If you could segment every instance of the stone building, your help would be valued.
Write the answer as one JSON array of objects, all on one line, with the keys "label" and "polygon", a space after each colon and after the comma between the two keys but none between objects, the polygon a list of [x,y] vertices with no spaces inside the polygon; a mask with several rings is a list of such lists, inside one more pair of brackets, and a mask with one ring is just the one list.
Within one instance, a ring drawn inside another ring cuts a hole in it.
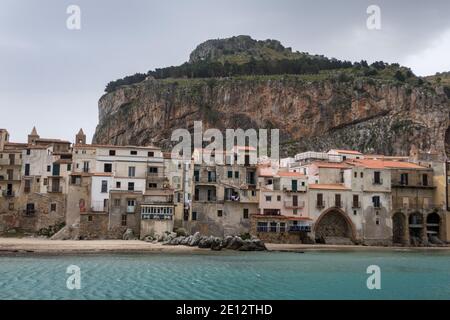
[{"label": "stone building", "polygon": [[[165,198],[166,202],[173,201],[173,192],[168,183],[165,171],[163,155],[160,149],[155,147],[122,146],[86,144],[84,133],[81,129],[76,136],[76,143],[73,147],[73,170],[70,180],[68,206],[68,224],[79,224],[79,238],[121,238],[126,229],[131,229],[137,238],[141,233],[141,220],[146,211],[146,206],[152,204],[152,198],[147,195],[153,192],[169,193],[171,196],[169,200]],[[159,203],[159,199],[154,200]]]},{"label": "stone building", "polygon": [[[256,164],[249,161],[257,150],[247,147],[235,147],[231,152],[222,152],[216,151],[213,155],[217,161],[213,163],[205,163],[202,159],[202,150],[196,149],[193,156],[194,165],[193,172],[193,193],[191,215],[184,225],[191,234],[197,231],[203,234],[209,234],[217,236],[236,235],[250,232],[250,215],[257,213],[259,200],[257,187]],[[222,157],[223,161],[218,161],[218,157]],[[240,157],[246,160],[240,163]]]}]

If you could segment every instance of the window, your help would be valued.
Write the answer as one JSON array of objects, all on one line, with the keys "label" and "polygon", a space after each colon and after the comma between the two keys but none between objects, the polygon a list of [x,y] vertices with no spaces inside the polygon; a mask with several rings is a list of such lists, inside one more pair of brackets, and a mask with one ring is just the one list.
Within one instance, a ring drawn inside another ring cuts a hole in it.
[{"label": "window", "polygon": [[277,199],[278,202],[281,201],[281,196],[279,195],[278,194]]},{"label": "window", "polygon": [[130,155],[137,155],[137,151],[133,150],[131,152],[130,150]]},{"label": "window", "polygon": [[136,200],[134,199],[128,199],[127,202],[127,213],[133,213],[135,212]]},{"label": "window", "polygon": [[135,169],[137,168],[133,167],[128,167],[128,176],[131,177],[135,177],[135,172],[136,170]]},{"label": "window", "polygon": [[335,194],[335,206],[339,208],[342,207],[341,199],[341,195],[339,194]]},{"label": "window", "polygon": [[355,170],[354,174],[354,178],[357,178],[357,172]]},{"label": "window", "polygon": [[214,171],[208,171],[208,182],[216,182],[216,172]]},{"label": "window", "polygon": [[51,203],[50,207],[50,211],[52,212],[56,212],[57,207],[56,203]]},{"label": "window", "polygon": [[271,196],[265,196],[266,202],[271,202],[272,198]]},{"label": "window", "polygon": [[116,155],[116,151],[114,150],[109,150],[109,155],[111,156],[115,156]]},{"label": "window", "polygon": [[128,182],[128,191],[134,191],[134,182]]},{"label": "window", "polygon": [[198,170],[194,170],[194,180],[195,182],[199,182],[199,171]]},{"label": "window", "polygon": [[353,214],[356,216],[357,215],[357,211],[355,210],[353,210]]},{"label": "window", "polygon": [[121,199],[120,198],[116,198],[115,200],[114,198],[114,206],[116,207],[120,207]]},{"label": "window", "polygon": [[93,221],[93,216],[91,215],[88,216],[88,221],[91,222]]},{"label": "window", "polygon": [[373,204],[374,208],[380,208],[381,206],[380,197],[378,196],[373,196],[372,199]]},{"label": "window", "polygon": [[378,219],[376,219],[376,225],[380,225],[380,220]]},{"label": "window", "polygon": [[157,174],[158,172],[158,168],[156,167],[149,167],[148,169],[148,173],[151,174]]},{"label": "window", "polygon": [[127,215],[122,215],[121,218],[121,225],[123,226],[127,226]]},{"label": "window", "polygon": [[153,151],[149,151],[148,153],[148,157],[154,157],[154,152]]},{"label": "window", "polygon": [[293,209],[293,215],[298,215],[298,209]]},{"label": "window", "polygon": [[30,174],[30,164],[28,163],[26,164],[25,165],[25,176],[29,176]]},{"label": "window", "polygon": [[428,186],[428,176],[427,174],[423,174],[422,177],[422,185],[424,186]]},{"label": "window", "polygon": [[107,188],[107,182],[106,180],[102,180],[101,185],[101,193],[105,193],[109,192],[107,190],[108,186]]},{"label": "window", "polygon": [[408,185],[408,173],[401,173],[400,176],[400,184],[403,185]]},{"label": "window", "polygon": [[267,226],[268,223],[266,222],[258,222],[257,225],[257,232],[266,232],[268,231]]},{"label": "window", "polygon": [[88,161],[84,161],[83,164],[83,172],[89,172],[89,163]]},{"label": "window", "polygon": [[49,164],[47,167],[47,172],[50,172],[51,171],[51,167]]},{"label": "window", "polygon": [[297,180],[296,180],[292,180],[291,183],[291,190],[295,192],[296,190],[297,192],[298,182]]},{"label": "window", "polygon": [[374,184],[382,184],[381,176],[381,172],[377,171],[375,171],[374,174]]},{"label": "window", "polygon": [[112,165],[111,163],[108,163],[104,164],[104,172],[107,173],[111,173],[112,171]]},{"label": "window", "polygon": [[40,182],[40,178],[37,178],[36,181],[38,184]]},{"label": "window", "polygon": [[282,232],[286,232],[286,224],[283,222],[281,222],[279,226],[279,231]]},{"label": "window", "polygon": [[44,186],[48,185],[48,178],[44,178],[43,183]]},{"label": "window", "polygon": [[360,178],[363,178],[364,175],[362,171],[360,174]]},{"label": "window", "polygon": [[223,211],[222,210],[218,210],[217,212],[217,216],[220,217],[224,216],[223,215]]},{"label": "window", "polygon": [[324,207],[323,194],[319,193],[318,195],[317,193],[317,207],[320,208]]},{"label": "window", "polygon": [[122,182],[118,181],[116,183],[116,188],[119,189],[121,188],[121,183]]},{"label": "window", "polygon": [[249,210],[246,208],[244,208],[243,211],[243,217],[244,219],[248,219],[249,217]]},{"label": "window", "polygon": [[353,208],[358,208],[360,207],[359,202],[359,195],[353,195]]},{"label": "window", "polygon": [[234,178],[237,179],[239,178],[239,171],[235,171],[234,174]]},{"label": "window", "polygon": [[148,186],[149,189],[156,189],[157,188],[157,184],[155,183],[149,183]]},{"label": "window", "polygon": [[195,221],[197,220],[197,212],[193,211],[192,214],[192,220]]},{"label": "window", "polygon": [[228,169],[227,176],[230,180],[231,179],[233,178],[233,171],[229,170]]},{"label": "window", "polygon": [[271,222],[270,225],[270,232],[277,232],[277,223],[275,222]]},{"label": "window", "polygon": [[293,195],[292,198],[292,205],[295,207],[299,206],[298,205],[298,197],[297,195]]},{"label": "window", "polygon": [[14,204],[15,203],[11,202],[9,204],[9,209],[10,211],[14,210]]},{"label": "window", "polygon": [[29,149],[27,149],[26,152],[27,155],[30,155],[31,154],[31,150]]},{"label": "window", "polygon": [[24,182],[25,182],[24,191],[25,193],[29,193],[31,190],[31,180],[27,179],[25,179]]},{"label": "window", "polygon": [[35,208],[34,203],[27,203],[25,212],[27,216],[28,215],[33,215],[35,212]]},{"label": "window", "polygon": [[71,164],[67,164],[67,171],[71,171],[71,166],[72,168]]}]

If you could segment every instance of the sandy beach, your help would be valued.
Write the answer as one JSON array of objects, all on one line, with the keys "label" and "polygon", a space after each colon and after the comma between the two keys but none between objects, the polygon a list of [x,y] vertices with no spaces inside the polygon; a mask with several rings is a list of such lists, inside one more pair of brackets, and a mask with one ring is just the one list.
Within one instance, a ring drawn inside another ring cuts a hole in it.
[{"label": "sandy beach", "polygon": [[[118,253],[142,252],[171,253],[201,253],[210,252],[210,249],[202,249],[197,247],[179,246],[169,246],[158,243],[149,243],[137,240],[85,240],[81,241],[69,240],[52,240],[41,238],[0,238],[0,254],[17,253],[54,253],[58,254],[69,253],[99,253],[103,252]],[[397,250],[406,251],[450,251],[450,247],[421,247],[417,248],[403,247],[383,247],[347,245],[318,245],[296,244],[273,244],[267,243],[266,245],[269,251],[286,251],[291,252],[314,251],[389,251]]]}]

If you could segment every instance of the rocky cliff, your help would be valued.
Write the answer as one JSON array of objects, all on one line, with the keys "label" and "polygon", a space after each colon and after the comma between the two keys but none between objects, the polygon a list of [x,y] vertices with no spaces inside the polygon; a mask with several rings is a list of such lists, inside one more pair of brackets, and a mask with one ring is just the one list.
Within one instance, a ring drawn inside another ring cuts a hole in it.
[{"label": "rocky cliff", "polygon": [[[99,102],[99,122],[93,141],[95,143],[127,144],[140,145],[154,144],[169,149],[171,132],[177,128],[192,128],[194,121],[202,120],[205,128],[279,128],[282,154],[290,155],[307,150],[324,151],[331,148],[348,148],[373,153],[409,155],[418,151],[444,154],[446,131],[450,124],[450,103],[444,87],[426,82],[411,83],[379,77],[361,76],[352,73],[328,72],[311,75],[293,75],[241,76],[201,79],[158,79],[148,78],[142,82],[120,87],[102,97]],[[190,58],[194,60],[211,55],[210,44],[198,49]],[[268,43],[269,49],[283,52],[276,43]]]}]

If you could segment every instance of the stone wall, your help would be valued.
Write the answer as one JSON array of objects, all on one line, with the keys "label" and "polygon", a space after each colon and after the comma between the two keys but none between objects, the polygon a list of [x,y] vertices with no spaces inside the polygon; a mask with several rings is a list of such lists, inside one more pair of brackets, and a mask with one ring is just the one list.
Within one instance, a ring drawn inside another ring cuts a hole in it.
[{"label": "stone wall", "polygon": [[108,222],[109,218],[107,213],[88,213],[86,214],[80,214],[80,231],[79,233],[80,239],[105,239],[109,238],[108,229]]}]

